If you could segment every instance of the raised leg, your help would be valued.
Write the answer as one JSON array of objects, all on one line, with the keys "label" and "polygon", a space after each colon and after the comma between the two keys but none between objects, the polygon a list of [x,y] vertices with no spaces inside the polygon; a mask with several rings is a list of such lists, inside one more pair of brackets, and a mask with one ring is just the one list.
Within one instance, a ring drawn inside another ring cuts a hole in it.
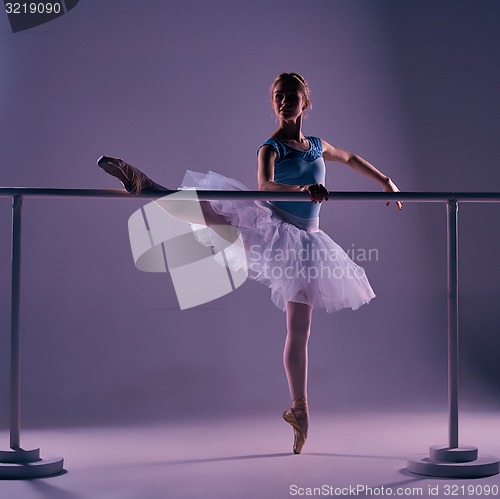
[{"label": "raised leg", "polygon": [[118,179],[123,185],[126,190],[132,194],[136,194],[142,191],[147,190],[159,191],[168,190],[167,188],[149,178],[145,173],[120,159],[106,156],[102,156],[97,161],[98,165],[102,170]]},{"label": "raised leg", "polygon": [[[157,191],[158,193],[171,190],[166,187],[150,179],[145,173],[120,159],[106,156],[103,156],[98,159],[98,164],[101,169],[116,178],[122,183],[126,190],[132,194],[136,194],[142,191]],[[232,243],[237,236],[238,233],[228,227],[232,225],[225,218],[214,211],[209,201],[199,201],[204,219],[204,223],[209,226],[222,237]],[[162,209],[168,212],[171,216],[189,223],[203,223],[198,216],[199,210],[193,210],[193,206],[191,202],[178,202],[174,201],[170,203],[162,203]]]}]

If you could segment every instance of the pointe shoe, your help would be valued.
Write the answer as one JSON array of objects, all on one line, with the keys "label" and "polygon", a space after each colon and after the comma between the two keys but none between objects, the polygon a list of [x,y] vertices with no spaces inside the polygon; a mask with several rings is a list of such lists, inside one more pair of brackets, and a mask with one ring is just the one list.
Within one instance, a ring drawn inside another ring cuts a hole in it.
[{"label": "pointe shoe", "polygon": [[97,162],[98,166],[104,170],[107,173],[117,178],[123,185],[128,192],[132,194],[136,194],[144,190],[152,189],[155,183],[145,174],[141,171],[120,159],[105,156],[101,156]]},{"label": "pointe shoe", "polygon": [[307,408],[298,408],[294,409],[290,408],[285,410],[283,414],[283,419],[293,427],[294,433],[294,439],[293,450],[294,454],[300,454],[303,447],[307,439],[307,433],[303,429],[297,417],[296,410],[301,410],[305,412],[307,419]]}]

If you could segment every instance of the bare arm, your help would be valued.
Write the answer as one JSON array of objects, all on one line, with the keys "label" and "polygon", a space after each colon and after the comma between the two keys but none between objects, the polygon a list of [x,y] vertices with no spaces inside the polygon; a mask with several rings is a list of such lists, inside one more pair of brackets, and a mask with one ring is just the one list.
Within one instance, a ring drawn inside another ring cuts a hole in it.
[{"label": "bare arm", "polygon": [[265,145],[261,147],[258,156],[258,186],[259,190],[296,192],[308,192],[311,197],[311,201],[316,202],[321,202],[325,199],[328,199],[328,190],[323,186],[318,184],[302,185],[294,185],[278,183],[274,181],[274,164],[277,157],[276,151],[270,146]]},{"label": "bare arm", "polygon": [[[399,192],[399,190],[392,180],[367,161],[356,154],[331,145],[322,139],[323,153],[323,157],[325,160],[336,161],[342,163],[367,176],[382,186],[384,192]],[[400,209],[402,208],[402,202],[395,202],[396,206]]]},{"label": "bare arm", "polygon": [[258,155],[258,186],[259,190],[276,191],[302,192],[305,190],[303,186],[283,184],[274,181],[274,165],[277,155],[276,151],[272,147],[264,145],[261,148]]}]

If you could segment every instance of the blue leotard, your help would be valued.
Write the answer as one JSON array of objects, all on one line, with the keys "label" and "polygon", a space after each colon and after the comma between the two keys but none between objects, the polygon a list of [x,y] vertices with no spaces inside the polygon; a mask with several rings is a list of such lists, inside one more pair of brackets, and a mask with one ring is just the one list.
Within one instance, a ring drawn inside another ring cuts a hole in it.
[{"label": "blue leotard", "polygon": [[[274,182],[292,185],[325,184],[325,164],[322,155],[322,143],[320,138],[311,136],[307,136],[311,147],[305,151],[294,149],[278,139],[269,138],[260,146],[258,152],[263,145],[269,145],[276,151],[277,157],[275,161],[274,174]],[[318,218],[322,203],[284,201],[269,202],[279,209],[301,218],[308,219]]]}]

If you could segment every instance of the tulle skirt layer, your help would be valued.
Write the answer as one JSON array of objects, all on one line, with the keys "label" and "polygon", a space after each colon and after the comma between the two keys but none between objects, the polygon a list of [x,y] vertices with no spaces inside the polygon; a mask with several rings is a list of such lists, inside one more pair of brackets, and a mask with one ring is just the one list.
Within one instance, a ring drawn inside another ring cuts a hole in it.
[{"label": "tulle skirt layer", "polygon": [[[284,311],[287,301],[309,304],[314,308],[325,308],[328,313],[344,308],[356,309],[368,302],[375,296],[363,269],[352,261],[340,246],[321,230],[316,228],[298,228],[303,225],[297,222],[293,216],[288,217],[270,203],[250,200],[211,200],[210,204],[215,212],[221,215],[239,230],[245,251],[243,260],[240,252],[227,255],[227,263],[232,269],[237,270],[246,265],[249,277],[269,287],[271,291],[271,299],[278,308]],[[249,190],[246,186],[236,180],[211,171],[205,174],[187,170],[181,188],[193,188],[199,190]],[[211,228],[196,226],[196,236],[201,244],[215,246],[219,237]]]}]

